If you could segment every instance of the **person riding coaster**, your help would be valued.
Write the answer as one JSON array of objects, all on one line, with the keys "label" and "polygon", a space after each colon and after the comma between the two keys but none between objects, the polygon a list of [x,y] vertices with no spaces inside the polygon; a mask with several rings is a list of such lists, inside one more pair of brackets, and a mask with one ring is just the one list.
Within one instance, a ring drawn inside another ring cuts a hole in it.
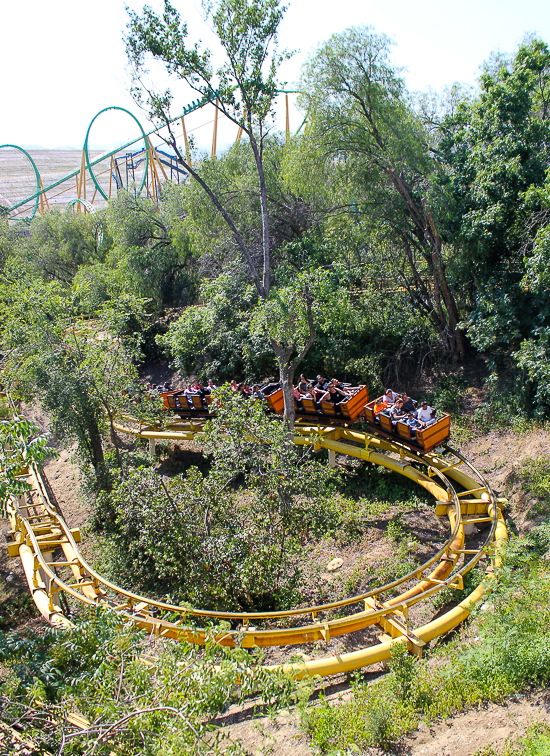
[{"label": "person riding coaster", "polygon": [[403,420],[407,415],[403,408],[403,401],[399,398],[389,409],[389,414],[394,430],[397,422]]},{"label": "person riding coaster", "polygon": [[395,404],[396,400],[400,398],[392,389],[388,388],[382,397],[382,401],[386,403],[386,405],[391,406]]},{"label": "person riding coaster", "polygon": [[336,386],[331,382],[328,385],[327,391],[322,395],[318,403],[318,409],[322,408],[321,407],[321,402],[325,401],[332,402],[335,407],[335,411],[338,413],[342,413],[339,405],[343,400],[348,398],[348,394],[344,391]]}]

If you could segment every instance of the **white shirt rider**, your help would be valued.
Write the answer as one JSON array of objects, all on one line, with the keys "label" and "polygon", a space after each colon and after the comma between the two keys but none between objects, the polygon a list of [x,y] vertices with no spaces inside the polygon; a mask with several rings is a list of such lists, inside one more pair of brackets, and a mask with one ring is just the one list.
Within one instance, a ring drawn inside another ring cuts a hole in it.
[{"label": "white shirt rider", "polygon": [[433,409],[424,402],[421,407],[417,410],[416,416],[418,420],[425,424],[432,420],[432,415]]}]

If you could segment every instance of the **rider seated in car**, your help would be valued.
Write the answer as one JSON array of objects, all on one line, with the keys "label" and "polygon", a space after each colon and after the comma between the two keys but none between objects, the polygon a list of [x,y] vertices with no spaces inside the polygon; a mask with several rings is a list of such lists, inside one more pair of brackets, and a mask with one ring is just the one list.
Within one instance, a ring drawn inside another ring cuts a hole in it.
[{"label": "rider seated in car", "polygon": [[335,409],[340,412],[338,405],[346,395],[342,391],[338,389],[331,383],[330,383],[327,390],[320,400],[319,403],[323,401],[331,402],[335,405]]},{"label": "rider seated in car", "polygon": [[416,434],[416,430],[424,428],[424,423],[417,419],[414,412],[409,412],[407,416],[404,421],[408,425],[410,429],[411,435],[413,438]]},{"label": "rider seated in car", "polygon": [[381,411],[387,409],[388,405],[384,400],[382,396],[382,398],[375,400],[374,406],[373,407],[373,411],[376,417]]},{"label": "rider seated in car", "polygon": [[395,426],[397,422],[404,419],[408,415],[403,409],[403,403],[401,399],[398,399],[393,406],[389,408],[390,417],[393,425]]},{"label": "rider seated in car", "polygon": [[338,379],[334,378],[330,381],[336,389],[336,390],[340,392],[345,396],[350,396],[350,390],[342,385],[340,381]]},{"label": "rider seated in car", "polygon": [[417,418],[424,426],[432,420],[432,413],[435,412],[430,406],[429,407],[426,399],[422,400],[421,405],[415,414]]},{"label": "rider seated in car", "polygon": [[321,374],[317,375],[317,383],[315,384],[315,388],[324,392],[326,392],[328,388],[328,383],[329,383]]},{"label": "rider seated in car", "polygon": [[399,397],[392,389],[388,388],[383,396],[382,400],[389,406],[394,405],[396,401]]},{"label": "rider seated in car", "polygon": [[308,385],[309,383],[303,374],[300,375],[300,380],[297,385],[296,387],[300,393],[302,395],[307,393],[308,389]]},{"label": "rider seated in car", "polygon": [[416,411],[416,402],[405,393],[403,393],[401,397],[403,402],[403,410],[408,413]]}]

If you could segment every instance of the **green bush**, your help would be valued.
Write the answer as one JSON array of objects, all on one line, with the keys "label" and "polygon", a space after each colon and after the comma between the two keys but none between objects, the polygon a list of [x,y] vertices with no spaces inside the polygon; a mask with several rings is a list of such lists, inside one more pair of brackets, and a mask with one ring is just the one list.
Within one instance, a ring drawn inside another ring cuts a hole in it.
[{"label": "green bush", "polygon": [[447,412],[454,416],[460,415],[462,401],[469,384],[466,380],[459,375],[453,374],[441,377],[433,389],[425,395],[430,405],[441,411]]},{"label": "green bush", "polygon": [[546,456],[542,456],[535,459],[531,458],[523,461],[520,472],[520,477],[525,488],[531,492],[536,497],[546,500],[550,499],[550,457]]},{"label": "green bush", "polygon": [[153,467],[130,469],[109,494],[104,493],[98,501],[104,524],[102,546],[104,566],[113,578],[138,589],[213,609],[260,611],[291,606],[299,600],[300,569],[299,564],[304,540],[335,525],[335,512],[326,506],[329,480],[336,475],[327,465],[311,458],[310,447],[301,448],[289,441],[287,427],[267,417],[261,403],[247,402],[225,388],[217,394],[221,403],[216,419],[208,424],[202,440],[204,451],[212,463],[210,470],[204,473],[194,467],[166,482]]},{"label": "green bush", "polygon": [[392,657],[389,666],[392,673],[391,680],[391,684],[392,690],[397,699],[402,702],[406,702],[411,697],[418,678],[419,663],[417,658],[409,654],[404,643],[394,646],[392,653]]}]

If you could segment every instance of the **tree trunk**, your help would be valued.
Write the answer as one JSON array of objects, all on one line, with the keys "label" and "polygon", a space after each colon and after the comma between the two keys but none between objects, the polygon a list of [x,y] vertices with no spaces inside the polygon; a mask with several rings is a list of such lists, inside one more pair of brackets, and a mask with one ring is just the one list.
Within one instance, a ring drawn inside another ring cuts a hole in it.
[{"label": "tree trunk", "polygon": [[262,282],[265,301],[269,298],[270,285],[271,281],[271,256],[267,199],[267,191],[265,175],[263,166],[262,143],[260,137],[260,146],[259,148],[253,133],[251,121],[249,127],[249,140],[255,159],[258,177],[262,226],[263,269],[263,277]]},{"label": "tree trunk", "polygon": [[293,380],[297,362],[290,362],[291,355],[295,350],[294,345],[287,347],[283,346],[272,338],[271,345],[277,359],[279,370],[279,378],[283,392],[284,400],[284,415],[291,430],[294,426],[295,420],[295,408],[293,390]]},{"label": "tree trunk", "polygon": [[423,198],[422,203],[431,233],[432,258],[434,273],[436,275],[446,308],[453,342],[453,357],[458,358],[459,362],[463,360],[465,356],[465,344],[463,332],[458,328],[459,319],[458,309],[454,296],[450,290],[445,274],[443,258],[441,253],[442,249],[442,244],[441,239],[437,231],[433,217],[427,206],[426,200]]},{"label": "tree trunk", "polygon": [[116,431],[114,427],[114,418],[112,413],[110,409],[107,409],[109,420],[111,441],[114,447],[118,465],[122,475],[124,476],[122,460],[120,452],[119,443],[119,439],[117,435]]},{"label": "tree trunk", "polygon": [[295,368],[293,364],[289,365],[283,366],[280,365],[280,378],[283,390],[285,406],[284,414],[290,429],[293,429],[295,422],[295,401],[293,391],[293,381],[295,372]]},{"label": "tree trunk", "polygon": [[105,462],[101,436],[101,434],[96,419],[92,417],[88,421],[88,433],[92,457],[91,461],[96,475],[97,482],[100,488],[104,488],[105,468]]},{"label": "tree trunk", "polygon": [[282,386],[284,399],[284,413],[290,428],[293,429],[295,422],[295,403],[293,391],[293,381],[296,370],[307,354],[314,342],[316,336],[312,311],[311,307],[312,303],[312,296],[308,285],[304,285],[304,295],[309,333],[308,339],[299,353],[297,354],[295,359],[291,363],[291,358],[296,349],[294,344],[284,347],[273,339],[270,340],[272,348],[277,358],[279,367],[280,381]]},{"label": "tree trunk", "polygon": [[429,210],[426,199],[422,197],[420,207],[415,201],[407,184],[399,173],[391,166],[382,164],[383,169],[388,175],[405,206],[411,220],[416,227],[419,235],[418,242],[424,250],[423,255],[430,266],[434,279],[435,288],[441,293],[446,314],[446,317],[439,302],[439,315],[446,327],[439,329],[444,348],[451,353],[454,361],[462,361],[465,356],[465,346],[464,335],[457,326],[459,321],[458,310],[454,296],[451,291],[446,278],[443,261],[441,253],[442,245],[441,239],[437,231],[433,217]]}]

